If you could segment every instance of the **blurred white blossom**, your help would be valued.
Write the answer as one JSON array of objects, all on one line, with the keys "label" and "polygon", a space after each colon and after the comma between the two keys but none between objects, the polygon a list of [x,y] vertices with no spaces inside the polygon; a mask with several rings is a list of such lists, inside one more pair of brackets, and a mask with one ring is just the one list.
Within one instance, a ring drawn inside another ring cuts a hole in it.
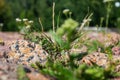
[{"label": "blurred white blossom", "polygon": [[16,18],[17,23],[18,22],[21,22],[21,19],[20,18]]},{"label": "blurred white blossom", "polygon": [[67,14],[70,10],[68,9],[64,9],[63,12],[63,14]]},{"label": "blurred white blossom", "polygon": [[28,29],[32,26],[28,25],[27,24],[26,29]]},{"label": "blurred white blossom", "polygon": [[0,27],[3,27],[4,24],[2,23],[0,23]]},{"label": "blurred white blossom", "polygon": [[26,18],[23,19],[24,23],[25,22],[29,20]]},{"label": "blurred white blossom", "polygon": [[112,1],[115,1],[113,0],[103,0],[104,3]]},{"label": "blurred white blossom", "polygon": [[120,7],[120,2],[115,2],[115,6],[117,7]]},{"label": "blurred white blossom", "polygon": [[32,24],[33,22],[34,21],[30,20],[29,23]]}]

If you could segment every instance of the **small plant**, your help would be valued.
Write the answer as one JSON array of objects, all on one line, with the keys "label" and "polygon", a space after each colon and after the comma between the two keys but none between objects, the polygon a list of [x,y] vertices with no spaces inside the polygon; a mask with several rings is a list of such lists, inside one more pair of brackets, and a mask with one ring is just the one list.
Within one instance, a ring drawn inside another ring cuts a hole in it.
[{"label": "small plant", "polygon": [[27,37],[29,37],[30,33],[34,31],[32,30],[33,22],[32,20],[28,20],[27,18],[22,19],[18,18],[16,18],[16,22],[17,22],[19,26],[17,27],[20,29],[20,33],[24,35],[25,39]]},{"label": "small plant", "polygon": [[18,80],[29,80],[27,76],[26,77],[26,72],[25,72],[23,67],[22,66],[21,64],[20,66],[18,66],[17,70]]}]

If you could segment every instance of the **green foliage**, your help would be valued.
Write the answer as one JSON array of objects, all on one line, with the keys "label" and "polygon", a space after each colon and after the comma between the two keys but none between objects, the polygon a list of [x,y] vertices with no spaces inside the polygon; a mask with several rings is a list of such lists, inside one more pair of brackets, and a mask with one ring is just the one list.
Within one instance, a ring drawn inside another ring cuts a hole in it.
[{"label": "green foliage", "polygon": [[46,66],[46,68],[42,69],[41,72],[45,74],[48,74],[52,76],[57,78],[59,80],[78,80],[75,76],[73,71],[64,67],[61,63],[55,63],[53,64],[49,62]]},{"label": "green foliage", "polygon": [[[28,0],[1,0],[0,3],[0,22],[4,23],[3,31],[4,30],[9,30],[18,31],[18,29],[15,22],[14,23],[15,18],[19,17],[22,18],[26,18],[31,19],[35,22],[36,30],[36,31],[40,31],[40,25],[39,27],[38,17],[41,17],[41,19],[44,25],[44,30],[48,30],[52,29],[52,14],[51,16],[52,10],[52,6],[53,0]],[[89,13],[93,12],[94,14],[95,15],[91,18],[93,19],[91,23],[90,22],[90,26],[94,26],[99,25],[101,17],[104,17],[103,24],[104,27],[105,25],[105,24],[107,12],[106,13],[107,9],[106,6],[107,4],[102,1],[104,0],[76,0],[78,1],[70,0],[64,0],[66,1],[58,0],[54,0],[56,4],[55,9],[55,23],[58,23],[57,19],[59,15],[60,17],[59,24],[63,23],[66,16],[62,14],[59,14],[65,9],[71,9],[69,10],[73,12],[70,16],[79,22],[82,22],[83,19],[86,14]],[[109,18],[108,23],[107,21],[108,26],[113,27],[119,27],[118,21],[119,15],[120,10],[114,6],[114,5],[115,1],[114,1],[110,3],[113,7],[110,9],[112,10],[109,16]],[[54,25],[58,27],[60,26],[58,25]],[[62,7],[61,5],[62,3]],[[117,13],[114,13],[115,12]]]},{"label": "green foliage", "polygon": [[[12,25],[12,16],[13,18],[12,13],[10,10],[10,6],[6,4],[8,3],[4,0],[0,0],[0,23],[2,23],[3,24],[2,31],[8,30],[9,32],[10,28],[11,30],[10,25]],[[12,29],[13,30],[16,28]],[[15,23],[15,22],[14,21],[14,23]]]},{"label": "green foliage", "polygon": [[99,41],[95,40],[94,41],[85,43],[85,45],[86,45],[88,49],[88,53],[99,51],[97,50],[100,49],[105,48],[103,46]]},{"label": "green foliage", "polygon": [[25,72],[23,67],[21,66],[22,65],[18,66],[17,70],[18,80],[29,80],[27,76],[26,77],[26,72]]},{"label": "green foliage", "polygon": [[78,69],[76,69],[76,74],[78,78],[79,76],[79,79],[86,80],[90,80],[88,79],[93,80],[104,80],[104,72],[103,68],[97,67],[99,66],[93,66],[95,67],[91,66],[93,67],[89,67],[83,64],[84,65],[80,65]]},{"label": "green foliage", "polygon": [[[74,20],[70,18],[66,20],[65,21],[61,26],[62,27],[58,28],[56,34],[61,37],[65,35],[66,35],[68,41],[72,41],[70,40],[74,39],[72,35],[74,35],[75,30],[78,26],[78,22],[74,21]],[[71,39],[71,37],[72,37],[72,38]]]},{"label": "green foliage", "polygon": [[92,66],[88,66],[84,64],[82,64],[76,67],[77,66],[69,64],[66,66],[59,62],[54,62],[50,60],[49,60],[44,67],[42,67],[38,65],[37,65],[39,70],[40,70],[41,73],[52,76],[59,80],[62,80],[60,79],[65,80],[90,80],[88,79],[93,80],[108,80],[112,77],[119,76],[119,73],[118,72],[114,72],[114,66],[110,66],[106,69],[103,68],[96,65]]},{"label": "green foliage", "polygon": [[57,46],[59,46],[60,51],[65,50],[69,50],[70,48],[70,43],[67,41],[65,41],[61,38],[63,37],[58,36],[55,32],[50,31],[50,33],[52,36],[52,38],[55,42]]}]

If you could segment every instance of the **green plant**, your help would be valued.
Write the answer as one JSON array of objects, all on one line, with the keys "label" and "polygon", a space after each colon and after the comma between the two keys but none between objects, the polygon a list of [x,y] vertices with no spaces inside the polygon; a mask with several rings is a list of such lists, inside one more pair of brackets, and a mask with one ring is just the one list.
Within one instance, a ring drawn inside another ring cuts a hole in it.
[{"label": "green plant", "polygon": [[22,65],[19,65],[17,69],[18,80],[29,80],[27,76],[26,75],[26,71],[25,73],[24,69]]},{"label": "green plant", "polygon": [[63,64],[56,62],[58,63],[53,63],[49,62],[45,67],[45,68],[41,70],[42,73],[51,75],[51,76],[55,77],[59,80],[62,80],[60,79],[65,80],[78,80],[75,76],[73,71],[69,69],[68,69],[62,65]]},{"label": "green plant", "polygon": [[[70,18],[66,20],[65,21],[60,27],[60,28],[57,29],[56,34],[61,37],[66,36],[68,42],[69,40],[69,42],[72,41],[72,39],[74,39],[73,35],[75,32],[76,27],[77,29],[78,23],[79,22],[74,21],[74,20]],[[72,38],[71,39],[71,37],[72,37]]]},{"label": "green plant", "polygon": [[[20,34],[24,35],[24,39],[26,39],[31,38],[32,32],[34,32],[33,28],[34,30],[33,25],[33,21],[32,20],[28,20],[27,18],[22,19],[18,18],[16,18],[16,21],[18,25],[18,27],[20,31],[19,30]],[[34,36],[33,35],[33,37],[34,37]],[[32,37],[32,39],[33,39],[33,38]]]}]

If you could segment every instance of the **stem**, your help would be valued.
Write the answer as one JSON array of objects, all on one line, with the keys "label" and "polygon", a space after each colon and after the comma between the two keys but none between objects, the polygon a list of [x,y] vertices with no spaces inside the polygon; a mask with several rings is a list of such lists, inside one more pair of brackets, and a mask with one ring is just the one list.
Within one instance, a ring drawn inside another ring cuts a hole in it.
[{"label": "stem", "polygon": [[102,16],[100,19],[100,29],[103,25],[104,18]]},{"label": "stem", "polygon": [[55,24],[54,20],[55,12],[54,13],[55,7],[55,2],[53,2],[53,11],[52,18],[53,22],[52,20],[53,28],[54,33],[55,31]]},{"label": "stem", "polygon": [[57,29],[59,27],[60,19],[60,13],[61,15],[60,11],[57,19]]},{"label": "stem", "polygon": [[106,18],[106,28],[108,28],[109,17],[109,13],[107,13]]},{"label": "stem", "polygon": [[108,28],[109,19],[111,10],[111,3],[108,3],[107,9],[106,22],[106,28]]},{"label": "stem", "polygon": [[39,17],[39,22],[41,26],[42,32],[44,32],[44,29],[40,18]]},{"label": "stem", "polygon": [[79,33],[81,31],[87,22],[90,22],[91,17],[93,14],[92,12],[90,15],[85,17],[78,31]]}]

